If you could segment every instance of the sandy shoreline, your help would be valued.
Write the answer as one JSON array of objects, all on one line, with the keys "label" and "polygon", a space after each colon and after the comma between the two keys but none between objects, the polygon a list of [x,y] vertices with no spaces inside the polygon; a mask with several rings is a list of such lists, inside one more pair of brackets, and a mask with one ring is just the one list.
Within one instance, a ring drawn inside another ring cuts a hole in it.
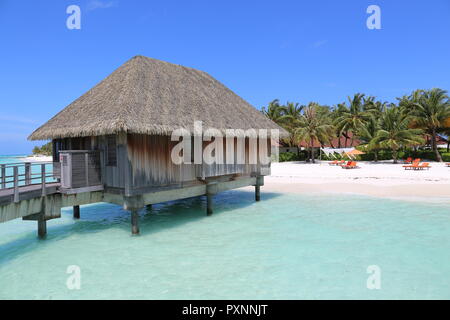
[{"label": "sandy shoreline", "polygon": [[317,164],[309,164],[298,162],[288,162],[286,163],[272,163],[272,175],[265,177],[265,184],[262,191],[269,192],[292,193],[345,193],[367,195],[388,198],[416,198],[441,199],[450,198],[450,168],[445,166],[445,163],[430,163],[431,169],[422,171],[404,170],[403,164],[359,162],[360,169],[345,170],[339,167],[328,165],[328,161]]},{"label": "sandy shoreline", "polygon": [[38,155],[37,156],[33,156],[21,157],[20,160],[24,162],[52,162],[53,160],[52,156],[48,156]]}]

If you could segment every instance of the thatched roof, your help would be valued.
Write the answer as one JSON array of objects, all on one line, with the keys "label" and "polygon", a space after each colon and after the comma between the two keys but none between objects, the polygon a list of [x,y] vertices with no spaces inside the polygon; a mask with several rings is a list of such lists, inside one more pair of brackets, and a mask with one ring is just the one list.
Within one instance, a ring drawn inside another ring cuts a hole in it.
[{"label": "thatched roof", "polygon": [[241,98],[205,72],[141,56],[135,56],[86,93],[76,100],[31,134],[29,140],[43,140],[68,137],[94,136],[124,132],[130,133],[166,135],[179,128],[186,128],[192,132],[194,121],[203,121],[203,128],[213,127],[220,130],[229,129],[281,129],[278,126]]}]

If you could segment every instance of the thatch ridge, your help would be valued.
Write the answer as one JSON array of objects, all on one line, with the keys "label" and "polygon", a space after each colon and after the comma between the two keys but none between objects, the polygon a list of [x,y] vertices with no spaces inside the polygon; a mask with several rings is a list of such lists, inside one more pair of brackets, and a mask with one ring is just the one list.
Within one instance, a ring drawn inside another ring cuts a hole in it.
[{"label": "thatch ridge", "polygon": [[135,56],[57,114],[30,135],[29,140],[44,140],[69,137],[96,136],[122,132],[144,134],[169,135],[174,129],[183,128],[193,131],[192,127],[195,121],[203,121],[203,129],[213,127],[223,131],[227,129],[279,129],[283,136],[286,132],[233,92],[207,73],[202,71],[142,56]]}]

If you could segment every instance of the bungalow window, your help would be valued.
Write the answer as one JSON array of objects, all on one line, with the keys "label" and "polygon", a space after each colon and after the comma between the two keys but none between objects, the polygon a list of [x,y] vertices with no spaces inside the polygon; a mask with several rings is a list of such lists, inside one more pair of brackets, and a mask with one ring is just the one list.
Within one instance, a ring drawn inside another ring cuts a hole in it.
[{"label": "bungalow window", "polygon": [[106,165],[109,166],[117,166],[117,151],[116,136],[114,135],[110,135],[106,137]]}]

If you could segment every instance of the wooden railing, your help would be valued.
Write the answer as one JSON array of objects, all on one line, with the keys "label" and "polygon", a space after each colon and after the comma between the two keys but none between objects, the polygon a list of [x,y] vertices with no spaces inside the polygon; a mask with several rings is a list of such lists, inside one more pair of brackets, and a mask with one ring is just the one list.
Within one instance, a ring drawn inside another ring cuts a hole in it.
[{"label": "wooden railing", "polygon": [[47,195],[46,184],[48,183],[57,182],[55,174],[54,165],[52,162],[40,162],[36,163],[26,162],[22,163],[0,164],[0,191],[4,189],[14,189],[14,202],[18,202],[19,198],[20,188],[28,186],[41,186],[42,196]]}]

